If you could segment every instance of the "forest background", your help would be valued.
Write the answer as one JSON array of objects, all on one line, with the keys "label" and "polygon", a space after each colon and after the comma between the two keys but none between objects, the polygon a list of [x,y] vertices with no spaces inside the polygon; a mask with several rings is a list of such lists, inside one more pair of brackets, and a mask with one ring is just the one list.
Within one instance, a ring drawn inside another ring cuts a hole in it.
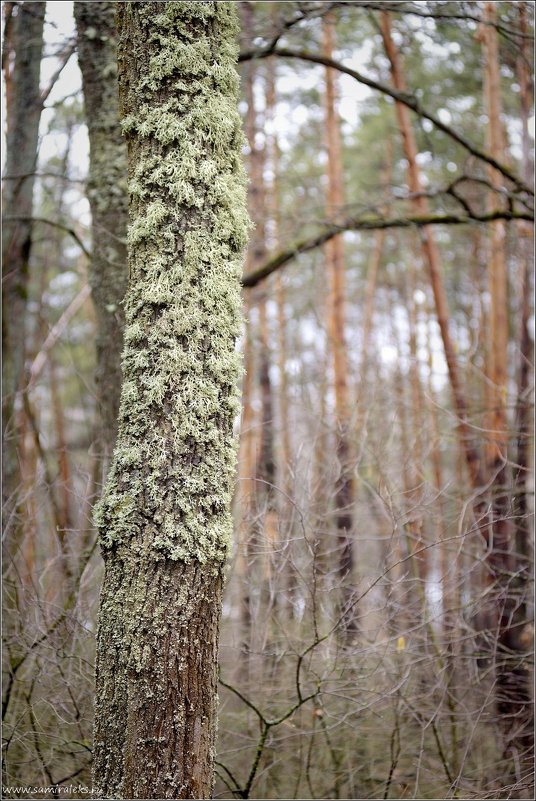
[{"label": "forest background", "polygon": [[[357,2],[238,2],[241,18],[240,69],[252,233],[244,270],[244,328],[239,344],[244,361],[238,473],[233,504],[235,531],[223,605],[216,794],[223,798],[523,798],[531,796],[532,727],[533,289],[533,4],[521,2]],[[4,487],[4,786],[63,785],[62,797],[85,797],[76,787],[91,787],[94,638],[102,567],[91,512],[103,484],[113,443],[119,382],[112,368],[121,350],[121,281],[116,303],[95,284],[90,262],[111,240],[92,241],[87,126],[71,4],[48,1],[42,32],[18,41],[16,17],[45,3],[4,3],[4,76],[6,136],[3,207]],[[15,55],[24,45],[33,61],[33,113],[20,113],[13,85]],[[126,179],[109,165],[119,207],[126,202]],[[112,372],[94,377],[103,351]],[[83,42],[90,45],[98,31],[85,25]],[[28,145],[17,125],[36,130]],[[110,336],[96,342],[103,316]],[[103,81],[116,81],[113,67]]]}]

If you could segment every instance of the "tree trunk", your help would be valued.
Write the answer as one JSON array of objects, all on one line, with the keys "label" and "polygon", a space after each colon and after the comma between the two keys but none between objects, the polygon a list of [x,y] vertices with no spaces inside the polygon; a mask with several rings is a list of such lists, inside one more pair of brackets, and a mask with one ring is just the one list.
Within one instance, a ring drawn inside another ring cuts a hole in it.
[{"label": "tree trunk", "polygon": [[[488,558],[490,567],[492,616],[497,644],[495,673],[497,686],[497,705],[504,742],[504,756],[512,760],[517,780],[529,769],[533,758],[533,721],[529,672],[522,637],[525,622],[523,566],[513,548],[508,460],[509,434],[507,412],[508,354],[508,284],[505,247],[505,221],[496,221],[491,224],[488,259],[488,285],[490,297],[490,309],[488,333],[488,375],[489,397],[487,463],[491,484],[490,522],[493,534],[493,546]],[[504,158],[505,145],[502,128],[500,74],[498,35],[495,27],[496,15],[494,3],[487,2],[484,7],[484,19],[488,24],[482,27],[481,36],[484,53],[484,91],[488,122],[488,151],[497,161]],[[490,169],[489,179],[493,187],[500,188],[502,183],[496,172]],[[496,192],[490,192],[490,204],[495,204]]]},{"label": "tree trunk", "polygon": [[415,579],[420,581],[419,591],[421,606],[425,603],[425,588],[428,570],[428,553],[422,550],[426,543],[422,505],[424,463],[422,433],[422,428],[424,417],[424,401],[418,361],[417,330],[418,323],[415,296],[417,285],[416,267],[411,259],[407,269],[407,275],[405,283],[406,307],[408,318],[409,352],[410,359],[409,376],[411,391],[411,420],[412,434],[410,441],[411,462],[408,466],[409,487],[406,495],[407,501],[412,510],[412,521],[409,527],[411,534],[411,548]]},{"label": "tree trunk", "polygon": [[71,512],[71,499],[72,483],[65,431],[64,411],[59,390],[54,357],[50,355],[48,364],[49,370],[49,379],[51,402],[51,407],[53,415],[55,432],[55,448],[57,455],[58,474],[56,482],[58,497],[57,503],[60,514],[60,524],[64,537],[69,537],[69,533],[74,529],[73,518]]},{"label": "tree trunk", "polygon": [[[339,464],[339,474],[335,489],[334,504],[339,556],[338,573],[343,590],[342,595],[342,609],[348,609],[344,614],[346,631],[351,634],[357,630],[357,615],[355,610],[349,610],[353,594],[351,587],[353,579],[354,560],[352,535],[353,519],[353,488],[351,472],[350,423],[350,407],[348,382],[349,368],[345,334],[346,302],[344,247],[342,236],[335,236],[326,245],[326,265],[329,283],[328,330],[333,359],[335,403],[335,422],[336,452]],[[325,73],[326,89],[325,96],[327,152],[328,160],[328,184],[326,210],[328,219],[333,220],[341,210],[344,202],[344,192],[342,178],[342,149],[339,122],[336,107],[336,88],[334,72],[328,68]],[[323,43],[323,53],[326,58],[332,58],[335,41],[334,20],[329,16],[325,16],[322,21]]]},{"label": "tree trunk", "polygon": [[245,184],[240,155],[243,142],[237,110],[238,78],[235,70],[237,26],[233,4],[225,2],[189,3],[118,3],[118,57],[121,112],[127,137],[130,204],[128,246],[129,283],[125,304],[126,321],[122,387],[117,442],[104,496],[95,512],[105,564],[97,650],[97,691],[94,752],[94,781],[99,797],[148,798],[209,798],[212,794],[216,716],[218,640],[223,568],[232,531],[230,505],[235,466],[234,419],[238,411],[239,358],[234,345],[239,332],[241,256],[247,235]]},{"label": "tree trunk", "polygon": [[[499,393],[494,391],[493,440],[488,451],[488,468],[494,460],[492,488],[495,497],[491,517],[482,497],[477,495],[475,510],[482,518],[481,531],[489,551],[487,558],[488,583],[492,584],[488,605],[492,636],[496,639],[498,652],[496,665],[497,703],[499,718],[505,739],[505,756],[514,757],[513,764],[530,756],[533,747],[529,684],[529,677],[523,654],[517,653],[519,628],[512,625],[513,618],[511,576],[512,566],[506,509],[508,498],[502,487],[505,481],[505,454],[507,427],[503,413],[500,387],[505,385],[505,308],[504,277],[501,265],[494,264],[490,270],[492,302],[492,333],[497,326],[497,339],[489,342],[492,352],[492,370]],[[479,450],[474,443],[467,417],[467,404],[462,387],[458,364],[449,330],[449,314],[438,251],[431,228],[422,228],[423,254],[429,269],[437,316],[442,338],[462,446],[467,464],[471,487],[481,494],[485,484],[485,473],[480,462]],[[408,182],[411,193],[420,193],[422,189],[416,157],[417,153],[416,143],[407,108],[400,103],[395,103],[405,154],[408,161]],[[400,58],[391,37],[389,13],[381,12],[382,34],[395,88],[402,93],[406,91]],[[498,74],[493,77],[495,89],[488,85],[487,96],[494,106],[489,108],[490,117],[498,114],[495,97],[489,96],[498,92]],[[497,37],[493,25],[486,25],[481,35],[490,49],[489,39]],[[421,196],[413,201],[418,212],[428,214],[428,200]],[[498,228],[494,235],[494,247],[503,247]],[[493,13],[492,4],[486,4],[486,14]],[[494,130],[495,140],[500,126],[496,123]],[[488,84],[493,76],[487,75]]]},{"label": "tree trunk", "polygon": [[[487,473],[493,480],[492,494],[491,519],[494,535],[494,546],[500,563],[499,570],[512,568],[509,514],[509,495],[507,489],[508,473],[506,464],[508,448],[508,422],[506,412],[508,371],[507,366],[508,331],[508,285],[505,254],[505,221],[497,220],[490,224],[491,234],[488,239],[487,266],[488,287],[490,306],[487,334],[487,362],[488,412],[487,419],[488,439],[486,451],[487,461]],[[485,18],[490,24],[482,27],[482,40],[485,57],[484,80],[485,104],[488,116],[487,139],[487,151],[495,158],[500,160],[504,158],[505,143],[503,139],[501,115],[501,98],[497,33],[493,26],[495,15],[492,3],[485,3]],[[492,186],[498,189],[501,185],[500,175],[490,168],[489,177]],[[492,191],[489,195],[489,208],[496,206],[496,193]]]},{"label": "tree trunk", "polygon": [[[531,300],[530,273],[533,262],[533,232],[530,224],[523,223],[519,225],[518,234],[522,238],[521,249],[522,266],[519,292],[521,311],[521,318],[518,338],[520,355],[517,380],[517,402],[515,431],[517,439],[515,460],[517,467],[514,483],[517,493],[517,499],[515,520],[516,530],[516,551],[523,565],[527,578],[530,571],[529,560],[530,544],[532,527],[529,500],[530,489],[528,480],[530,471],[531,405],[529,396],[531,375],[533,368],[533,352],[529,328],[532,307]],[[522,131],[522,175],[525,182],[530,182],[533,169],[529,129],[529,120],[531,113],[531,95],[527,40],[523,39],[522,48],[517,65],[517,72],[520,89],[520,99]],[[519,3],[519,30],[525,37],[528,31],[527,18],[527,3]]]},{"label": "tree trunk", "polygon": [[[278,498],[279,557],[274,560],[288,611],[291,611],[291,600],[296,580],[293,567],[292,536],[288,520],[289,500],[292,496],[291,467],[291,448],[289,410],[289,391],[286,367],[287,355],[287,323],[285,309],[285,291],[281,274],[276,274],[274,283],[277,327],[276,345],[278,377],[278,446],[274,462],[274,480],[277,480],[280,491]],[[276,249],[280,244],[280,151],[277,131],[275,127],[275,112],[277,100],[276,61],[270,58],[267,65],[266,92],[266,118],[271,127],[271,133],[267,139],[272,179],[267,188],[267,209],[271,223],[271,248]],[[277,21],[277,4],[272,5],[272,20]]]},{"label": "tree trunk", "polygon": [[[429,272],[437,317],[441,335],[458,424],[460,439],[468,465],[472,486],[476,488],[484,484],[478,450],[474,442],[473,433],[468,423],[468,406],[463,389],[458,362],[449,329],[450,318],[441,262],[432,227],[424,226],[421,230],[421,246],[424,260]],[[425,215],[429,213],[429,206],[427,198],[422,196],[422,186],[417,159],[417,146],[407,107],[399,102],[394,102],[405,155],[408,162],[408,183],[410,192],[417,196],[412,200],[416,213]],[[394,87],[400,92],[407,91],[400,57],[391,36],[390,16],[388,12],[381,12],[381,29],[385,50],[391,66],[391,73]]]},{"label": "tree trunk", "polygon": [[102,475],[104,479],[116,436],[121,384],[121,359],[124,323],[123,301],[128,280],[126,245],[128,215],[127,172],[127,148],[119,123],[119,102],[117,84],[117,47],[115,25],[115,2],[74,2],[74,8],[78,37],[78,56],[83,82],[84,99],[90,146],[90,158],[88,192],[92,218],[92,256],[90,270],[90,281],[96,316],[97,346],[96,386],[99,417],[97,427],[97,453],[102,462]]},{"label": "tree trunk", "polygon": [[[19,539],[16,521],[10,523],[16,510],[20,476],[18,461],[16,410],[15,400],[23,378],[25,351],[25,325],[32,229],[31,221],[38,142],[38,133],[42,107],[39,84],[45,10],[45,2],[22,2],[5,10],[10,13],[10,29],[6,44],[13,52],[5,52],[3,61],[8,89],[6,151],[2,204],[3,208],[2,263],[2,320],[3,448],[2,465],[3,487],[3,509],[6,528],[4,535],[5,556],[16,551]],[[4,564],[7,569],[11,560],[6,558]]]}]

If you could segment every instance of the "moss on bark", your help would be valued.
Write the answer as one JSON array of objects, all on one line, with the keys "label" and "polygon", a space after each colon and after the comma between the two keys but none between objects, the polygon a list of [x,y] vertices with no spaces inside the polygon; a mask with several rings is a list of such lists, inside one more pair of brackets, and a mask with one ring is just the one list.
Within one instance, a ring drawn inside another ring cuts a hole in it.
[{"label": "moss on bark", "polygon": [[118,3],[120,97],[128,146],[130,209],[128,241],[130,280],[125,302],[126,324],[118,439],[104,495],[95,512],[106,567],[102,591],[98,640],[95,745],[95,785],[100,798],[208,798],[212,793],[217,679],[217,652],[223,566],[231,534],[230,500],[234,480],[236,443],[232,425],[238,410],[239,357],[235,345],[241,322],[240,273],[248,226],[245,181],[241,158],[243,140],[237,108],[238,80],[235,68],[237,28],[234,5],[226,2]]},{"label": "moss on bark", "polygon": [[[129,182],[131,217],[128,236],[130,285],[125,304],[126,326],[123,358],[124,380],[121,399],[117,447],[105,494],[95,513],[103,547],[149,544],[157,555],[187,562],[223,561],[231,533],[229,508],[235,465],[235,441],[231,426],[238,409],[237,380],[240,360],[234,346],[240,325],[240,273],[248,223],[245,207],[245,183],[241,161],[242,134],[237,110],[236,31],[233,9],[224,3],[133,4],[121,8],[123,38],[120,54],[122,68],[123,124],[129,143]],[[127,38],[134,23],[140,39]]]}]

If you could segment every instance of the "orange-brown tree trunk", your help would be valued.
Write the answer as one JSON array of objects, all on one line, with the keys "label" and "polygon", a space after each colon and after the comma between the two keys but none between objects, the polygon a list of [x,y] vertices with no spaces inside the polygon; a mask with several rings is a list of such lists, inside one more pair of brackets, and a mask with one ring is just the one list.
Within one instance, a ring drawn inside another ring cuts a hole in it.
[{"label": "orange-brown tree trunk", "polygon": [[[274,278],[274,291],[276,307],[276,361],[278,373],[277,407],[278,411],[278,437],[273,436],[274,478],[278,483],[278,499],[274,499],[273,510],[277,515],[273,515],[273,529],[277,536],[277,541],[274,545],[277,555],[273,562],[278,575],[279,585],[287,597],[287,601],[291,602],[295,589],[296,582],[291,545],[292,537],[287,520],[292,517],[288,514],[289,500],[292,496],[291,472],[291,444],[290,440],[288,384],[286,365],[287,359],[287,324],[285,307],[286,299],[282,276],[278,272]],[[272,59],[267,62],[266,87],[266,122],[270,127],[267,136],[267,149],[272,177],[266,186],[266,212],[270,221],[269,242],[270,248],[277,248],[280,243],[280,188],[279,184],[280,162],[280,149],[275,123],[275,112],[277,99],[276,82],[276,61]],[[277,7],[274,3],[273,10],[276,19]]]},{"label": "orange-brown tree trunk", "polygon": [[[473,433],[468,423],[468,406],[464,391],[454,344],[449,329],[450,318],[441,262],[433,231],[429,225],[421,228],[421,247],[424,261],[428,269],[434,298],[434,302],[445,355],[461,441],[468,467],[472,485],[476,488],[484,485],[478,450],[474,440]],[[427,198],[422,196],[422,183],[417,162],[417,147],[408,109],[401,103],[395,101],[395,108],[405,156],[408,162],[408,184],[410,192],[416,196],[412,201],[415,211],[420,214],[429,214],[429,206]],[[388,12],[381,12],[381,29],[385,50],[391,66],[391,73],[394,87],[401,92],[407,91],[401,60],[391,35],[391,26]]]},{"label": "orange-brown tree trunk", "polygon": [[[354,499],[351,469],[351,449],[350,445],[351,415],[349,385],[349,367],[345,333],[346,301],[344,245],[342,236],[336,236],[327,243],[325,248],[327,273],[329,284],[328,315],[328,333],[332,356],[335,403],[335,435],[339,474],[334,492],[335,520],[338,544],[338,574],[342,589],[342,606],[345,616],[345,628],[349,634],[357,630],[357,615],[355,609],[350,609],[353,594],[352,589],[354,566],[353,539],[353,507]],[[327,160],[327,187],[326,210],[328,219],[335,220],[342,210],[344,202],[342,151],[340,125],[337,112],[336,82],[334,70],[327,68],[325,75],[325,97]],[[334,18],[328,15],[323,18],[322,28],[323,38],[323,55],[327,58],[332,58],[335,42]]]},{"label": "orange-brown tree trunk", "polygon": [[[510,472],[508,467],[509,425],[507,414],[508,354],[508,282],[505,247],[506,230],[504,221],[494,221],[490,226],[488,261],[488,286],[490,297],[487,374],[489,391],[487,465],[491,487],[490,520],[493,542],[488,561],[491,569],[492,587],[491,599],[495,607],[493,621],[496,627],[497,645],[496,666],[497,704],[504,741],[504,755],[511,759],[518,781],[529,768],[533,753],[532,711],[529,674],[523,652],[522,634],[524,626],[522,568],[518,578],[518,561],[513,546],[514,533],[511,522]],[[487,1],[484,7],[484,22],[480,34],[484,55],[484,96],[488,119],[487,137],[488,151],[497,160],[504,160],[505,146],[501,115],[500,63],[495,4]],[[498,189],[503,183],[494,169],[489,170],[490,185]],[[490,206],[495,203],[496,193],[490,192]]]},{"label": "orange-brown tree trunk", "polygon": [[[507,430],[502,418],[501,386],[505,386],[504,371],[505,367],[504,354],[505,347],[504,312],[500,305],[505,306],[504,277],[501,262],[492,264],[490,272],[490,289],[497,296],[492,303],[492,326],[499,326],[497,343],[493,343],[491,365],[495,379],[494,398],[494,436],[489,443],[487,465],[483,466],[466,417],[468,408],[455,352],[449,330],[449,314],[438,249],[431,228],[425,226],[422,230],[422,250],[429,270],[437,317],[441,333],[455,408],[459,421],[459,432],[472,487],[479,493],[483,491],[491,454],[496,468],[492,482],[492,493],[495,489],[494,510],[489,518],[482,497],[478,497],[475,508],[482,517],[481,531],[488,548],[488,581],[492,584],[493,592],[490,598],[490,624],[495,631],[499,653],[496,667],[498,712],[506,740],[505,753],[512,757],[516,751],[518,757],[531,751],[533,747],[531,738],[527,733],[532,720],[528,697],[528,675],[523,660],[516,657],[508,666],[505,656],[507,648],[515,648],[511,623],[512,603],[508,576],[511,565],[510,546],[504,504],[505,492],[500,488],[505,479],[503,455]],[[416,143],[407,108],[400,103],[394,103],[406,157],[408,161],[408,182],[410,191],[414,194],[423,190],[416,158],[417,152]],[[385,49],[390,62],[393,84],[398,91],[406,92],[406,88],[401,61],[391,36],[389,13],[381,12],[381,28]],[[489,43],[490,38],[497,37],[494,25],[486,25],[482,35],[487,42],[488,55],[495,45]],[[428,213],[428,201],[423,195],[414,198],[415,209],[420,213]],[[502,247],[501,231],[498,227],[494,234],[496,247]],[[489,112],[491,116],[497,113],[497,97],[494,96]],[[497,91],[497,76],[490,73],[487,78],[488,84],[494,83]],[[500,123],[494,127],[493,137],[497,140]],[[492,13],[492,4],[486,4],[486,15]],[[496,60],[497,52],[490,59]]]},{"label": "orange-brown tree trunk", "polygon": [[[528,561],[532,526],[528,498],[528,480],[530,468],[531,406],[528,396],[530,392],[530,379],[533,362],[532,344],[529,332],[529,325],[531,310],[530,272],[533,261],[533,232],[530,224],[522,223],[517,230],[521,241],[522,264],[519,291],[521,314],[518,339],[519,347],[519,364],[517,372],[517,402],[515,430],[517,439],[515,459],[517,467],[514,484],[517,494],[515,513],[516,541],[516,551],[526,574],[529,568]],[[520,106],[522,130],[522,175],[525,182],[530,183],[533,167],[532,161],[529,128],[529,120],[531,112],[531,95],[527,39],[523,38],[517,65],[517,72],[520,89]],[[526,3],[519,3],[519,27],[524,38],[528,32]]]}]

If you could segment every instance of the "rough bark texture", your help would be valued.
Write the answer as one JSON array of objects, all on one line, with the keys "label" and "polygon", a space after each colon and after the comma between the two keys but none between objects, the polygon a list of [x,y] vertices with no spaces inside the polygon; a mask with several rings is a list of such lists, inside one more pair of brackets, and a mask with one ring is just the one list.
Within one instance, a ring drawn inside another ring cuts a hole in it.
[{"label": "rough bark texture", "polygon": [[92,256],[90,272],[90,281],[96,317],[97,345],[96,389],[99,411],[98,450],[104,474],[112,451],[116,436],[121,384],[121,359],[124,323],[123,301],[128,280],[126,245],[128,215],[127,172],[127,148],[119,123],[119,103],[117,83],[117,51],[114,2],[74,2],[74,8],[78,37],[78,57],[82,75],[85,107],[90,146],[90,161],[88,185],[88,195],[92,218]]},{"label": "rough bark texture", "polygon": [[[28,270],[32,236],[32,225],[31,221],[38,142],[38,131],[42,108],[39,84],[41,58],[43,46],[44,2],[24,2],[5,10],[11,14],[9,36],[5,46],[11,48],[11,54],[5,52],[3,61],[8,90],[6,147],[2,200],[3,209],[2,256],[2,316],[3,454],[2,458],[4,519],[7,527],[11,521],[11,514],[17,504],[17,492],[20,479],[18,464],[16,424],[14,417],[16,392],[20,389],[24,367],[25,322],[28,284]],[[11,548],[7,530],[3,542],[10,553],[16,549],[16,542]],[[9,219],[16,216],[26,219],[22,220]],[[10,564],[7,558],[4,563],[6,567]]]},{"label": "rough bark texture", "polygon": [[239,357],[234,346],[240,327],[240,260],[247,236],[245,184],[240,155],[243,141],[237,109],[238,79],[235,68],[237,27],[233,4],[224,2],[118,3],[120,103],[127,140],[130,203],[129,250],[129,285],[125,302],[126,328],[118,438],[104,496],[95,511],[105,563],[98,636],[94,782],[100,798],[209,798],[212,792],[216,706],[217,654],[223,566],[232,530],[229,508],[234,477],[236,444],[232,429],[238,406]]}]

